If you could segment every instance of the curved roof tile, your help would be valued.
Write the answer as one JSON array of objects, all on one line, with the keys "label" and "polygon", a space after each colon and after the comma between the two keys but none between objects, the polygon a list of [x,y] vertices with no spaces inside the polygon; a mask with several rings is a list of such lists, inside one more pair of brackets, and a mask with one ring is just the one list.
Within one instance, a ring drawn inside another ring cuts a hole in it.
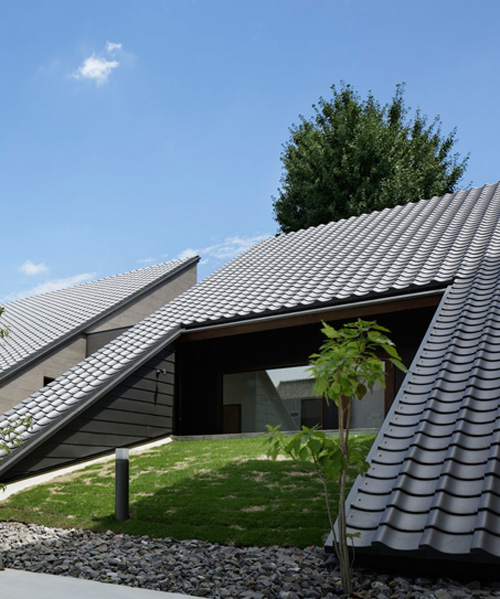
[{"label": "curved roof tile", "polygon": [[85,283],[79,285],[5,303],[5,310],[1,322],[9,327],[10,335],[0,343],[0,380],[11,375],[14,370],[37,358],[45,351],[52,349],[58,344],[117,309],[143,292],[174,274],[181,268],[193,262],[192,258],[182,260],[176,260]]},{"label": "curved roof tile", "polygon": [[[486,186],[344,220],[264,240],[156,312],[6,414],[3,421],[25,413],[33,415],[35,430],[24,431],[26,452],[62,418],[94,400],[175,337],[183,326],[208,324],[337,303],[370,294],[395,292],[437,282],[450,283],[419,353],[370,454],[371,467],[365,478],[357,482],[350,496],[349,525],[362,535],[355,542],[360,548],[387,547],[405,550],[433,550],[464,554],[480,549],[500,557],[500,520],[492,496],[492,479],[498,488],[500,461],[498,434],[500,427],[500,350],[498,331],[500,320],[500,186]],[[54,407],[55,398],[62,399],[55,414],[39,410],[40,402],[46,400]],[[0,469],[7,468],[17,449],[0,464]],[[474,460],[466,459],[469,451],[474,453]]]}]

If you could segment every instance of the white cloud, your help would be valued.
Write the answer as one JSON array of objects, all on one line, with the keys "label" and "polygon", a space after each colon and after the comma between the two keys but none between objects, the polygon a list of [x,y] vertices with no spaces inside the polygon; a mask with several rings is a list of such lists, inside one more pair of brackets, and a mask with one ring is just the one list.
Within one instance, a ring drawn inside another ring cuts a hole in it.
[{"label": "white cloud", "polygon": [[30,276],[39,274],[45,272],[49,270],[47,266],[43,263],[38,264],[34,264],[31,260],[26,260],[18,269],[25,274]]},{"label": "white cloud", "polygon": [[228,261],[254,245],[258,242],[269,237],[269,235],[258,235],[250,237],[239,237],[241,236],[228,237],[221,241],[210,246],[198,249],[188,248],[178,254],[177,258],[182,259],[194,256],[199,255],[203,258],[199,264],[205,264],[211,260],[224,261]]},{"label": "white cloud", "polygon": [[89,58],[85,59],[82,65],[73,73],[73,77],[77,79],[87,79],[94,80],[98,86],[107,82],[112,71],[118,67],[120,63],[114,59],[109,61],[102,57],[95,54],[92,54]]},{"label": "white cloud", "polygon": [[[191,257],[200,256],[199,266],[203,266],[207,264],[211,264],[211,269],[215,268],[237,256],[254,245],[258,242],[268,238],[270,234],[258,235],[247,237],[236,236],[228,237],[209,246],[202,248],[196,248],[190,247],[179,252],[175,258],[183,260]],[[149,258],[137,259],[137,263],[148,264],[155,262],[161,262],[161,260],[167,258],[167,254],[163,254],[158,258]]]},{"label": "white cloud", "polygon": [[137,263],[148,264],[154,263],[157,260],[154,258],[145,258],[141,259],[137,259],[136,261]]},{"label": "white cloud", "polygon": [[191,248],[187,248],[179,253],[176,258],[182,260],[192,257],[196,256],[199,254],[199,250]]},{"label": "white cloud", "polygon": [[122,44],[120,43],[115,43],[107,41],[106,44],[106,51],[109,53],[113,53],[122,49]]},{"label": "white cloud", "polygon": [[55,279],[47,281],[31,288],[17,293],[11,294],[6,297],[4,301],[9,301],[22,298],[49,292],[68,287],[91,280],[95,279],[98,274],[94,272],[92,273],[82,273],[74,276],[61,279]]}]

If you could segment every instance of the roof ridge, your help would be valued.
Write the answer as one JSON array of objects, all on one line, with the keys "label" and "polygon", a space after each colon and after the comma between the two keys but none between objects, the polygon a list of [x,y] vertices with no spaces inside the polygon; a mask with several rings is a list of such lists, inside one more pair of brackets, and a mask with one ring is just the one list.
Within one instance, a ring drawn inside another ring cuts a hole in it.
[{"label": "roof ridge", "polygon": [[[181,264],[199,260],[198,256],[191,257],[180,259],[175,259],[157,264],[132,270],[80,283],[74,285],[70,285],[53,290],[17,299],[2,303],[2,306],[11,306],[15,303],[42,297],[46,297],[51,294],[54,294],[69,290],[81,288],[98,283],[100,283],[135,273],[144,272],[155,268],[170,266],[171,267],[178,262],[179,267]],[[165,274],[169,274],[170,270],[158,275],[158,279]]]},{"label": "roof ridge", "polygon": [[391,211],[399,208],[410,207],[422,203],[426,203],[432,201],[438,201],[459,194],[467,194],[472,191],[498,186],[500,182],[496,182],[466,189],[462,189],[440,195],[434,195],[428,198],[423,198],[413,202],[405,202],[399,203],[393,206],[373,210],[369,212],[364,212],[360,214],[334,220],[316,225],[311,225],[307,227],[301,228],[295,231],[285,232],[281,232],[270,238],[295,235],[299,233],[332,225],[335,223],[347,222],[353,219],[357,219],[370,216],[375,214],[379,214],[386,211]]},{"label": "roof ridge", "polygon": [[[175,329],[187,325],[208,325],[237,318],[241,320],[266,315],[276,315],[286,311],[306,310],[312,306],[329,307],[334,302],[346,301],[372,293],[389,295],[416,285],[421,286],[437,280],[453,281],[465,255],[486,252],[482,238],[485,228],[490,231],[499,219],[500,203],[495,195],[494,206],[488,212],[488,204],[498,187],[482,186],[482,200],[478,204],[471,227],[460,227],[464,214],[468,214],[480,193],[472,190],[453,193],[349,219],[348,232],[342,240],[335,228],[342,229],[347,221],[336,222],[262,240],[232,260],[226,265],[149,316],[60,377],[49,387],[44,388],[28,399],[26,406],[33,404],[33,414],[38,422],[37,403],[39,398],[51,402],[61,395],[71,394],[71,401],[59,407],[55,420],[81,402],[95,401],[119,379],[133,371],[144,356],[153,355]],[[364,243],[365,253],[358,256],[360,264],[369,262],[376,249],[393,247],[395,239],[403,238],[409,241],[418,237],[424,250],[422,259],[412,260],[412,255],[396,269],[391,269],[395,264],[374,265],[359,277],[345,278],[345,272],[361,240],[370,234],[370,243]],[[456,256],[448,257],[449,239],[463,231],[464,239]],[[400,224],[388,233],[380,221],[387,221],[391,209]],[[332,257],[344,252],[346,264],[334,267]],[[473,237],[480,227],[476,243],[467,253],[469,237]],[[37,427],[45,432],[52,430],[53,423],[44,422]],[[435,215],[428,202],[444,203]],[[438,220],[442,236],[431,236]],[[15,458],[8,456],[0,466],[2,470]],[[459,224],[448,230],[445,223],[455,220]],[[412,212],[419,228],[410,227]],[[36,434],[26,433],[30,447]],[[281,242],[292,238],[298,239],[296,245]],[[9,412],[15,416],[21,403]],[[330,277],[333,267],[337,268],[335,277]],[[425,210],[413,208],[420,203]],[[436,249],[433,260],[427,260]],[[500,238],[496,242],[500,252]],[[494,243],[490,235],[488,242]]]},{"label": "roof ridge", "polygon": [[[107,287],[88,288],[89,292],[81,294],[70,293],[75,289],[54,291],[52,298],[45,294],[30,297],[12,304],[5,321],[13,331],[16,324],[21,327],[22,335],[17,339],[10,335],[0,349],[0,381],[23,368],[33,361],[112,314],[127,304],[194,264],[199,258],[194,257],[165,263],[166,269],[157,276],[138,276],[131,282],[125,278],[125,283],[116,287],[114,296]],[[56,331],[52,325],[48,330],[47,324],[57,322],[59,312],[65,309],[66,320]],[[81,310],[90,303],[92,310]],[[100,280],[110,281],[112,277]],[[136,273],[145,269],[136,269]]]}]

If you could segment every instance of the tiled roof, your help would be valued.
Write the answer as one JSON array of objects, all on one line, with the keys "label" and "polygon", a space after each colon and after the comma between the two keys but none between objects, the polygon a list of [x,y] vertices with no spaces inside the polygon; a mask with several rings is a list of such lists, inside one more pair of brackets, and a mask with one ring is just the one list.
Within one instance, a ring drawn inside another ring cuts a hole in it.
[{"label": "tiled roof", "polygon": [[[241,319],[324,306],[382,293],[391,294],[439,282],[446,285],[458,276],[469,276],[487,255],[499,254],[500,186],[489,185],[379,212],[271,238],[261,242],[117,338],[6,414],[10,418],[30,414],[34,418],[32,431],[21,430],[26,442],[0,462],[0,471],[6,470],[13,462],[33,449],[59,427],[95,401],[169,343],[188,325],[205,325],[234,318]],[[462,371],[459,360],[452,371],[453,377],[468,376],[469,363],[466,359]],[[395,433],[395,438],[404,434],[404,427]],[[494,327],[495,314],[488,316]],[[468,347],[468,337],[462,342]]]},{"label": "tiled roof", "polygon": [[362,480],[357,482],[349,498],[348,524],[351,532],[359,532],[361,536],[355,540],[356,546],[379,553],[384,547],[429,556],[433,551],[464,556],[482,551],[500,558],[500,229],[491,230],[486,221],[477,231],[483,250],[471,253],[454,282],[446,292],[425,339],[372,449],[369,459],[372,467]]},{"label": "tiled roof", "polygon": [[491,225],[495,218],[498,200],[496,184],[484,187],[397,207],[270,238],[261,242],[200,283],[165,309],[169,312],[178,314],[184,323],[199,323],[275,312],[279,310],[308,308],[384,292],[402,290],[414,285],[422,286],[435,281],[446,282],[454,277],[472,245],[477,248],[476,230],[484,219]]},{"label": "tiled roof", "polygon": [[156,284],[171,276],[181,267],[187,265],[192,259],[186,260],[174,260],[166,263],[148,267],[63,289],[9,302],[4,305],[5,311],[2,317],[2,324],[9,326],[10,335],[0,343],[0,380],[10,376],[13,372],[70,337],[119,308]]}]

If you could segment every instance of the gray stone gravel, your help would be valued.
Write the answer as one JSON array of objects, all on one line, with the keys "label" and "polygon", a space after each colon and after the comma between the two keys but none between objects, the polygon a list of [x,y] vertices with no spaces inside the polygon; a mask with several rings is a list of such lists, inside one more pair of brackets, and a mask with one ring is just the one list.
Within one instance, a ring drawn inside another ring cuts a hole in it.
[{"label": "gray stone gravel", "polygon": [[[322,548],[313,547],[302,550],[297,548],[268,547],[262,548],[225,546],[198,541],[181,541],[107,533],[95,533],[74,529],[69,530],[48,528],[42,526],[0,522],[0,560],[4,567],[69,576],[137,587],[195,595],[201,597],[255,599],[319,599],[342,596],[339,575],[334,558],[325,554]],[[431,580],[423,578],[409,579],[359,570],[354,571],[356,593],[363,598],[386,599],[458,599],[469,597],[480,599],[500,597],[500,583],[483,583],[472,581],[466,585],[446,579]]]}]

